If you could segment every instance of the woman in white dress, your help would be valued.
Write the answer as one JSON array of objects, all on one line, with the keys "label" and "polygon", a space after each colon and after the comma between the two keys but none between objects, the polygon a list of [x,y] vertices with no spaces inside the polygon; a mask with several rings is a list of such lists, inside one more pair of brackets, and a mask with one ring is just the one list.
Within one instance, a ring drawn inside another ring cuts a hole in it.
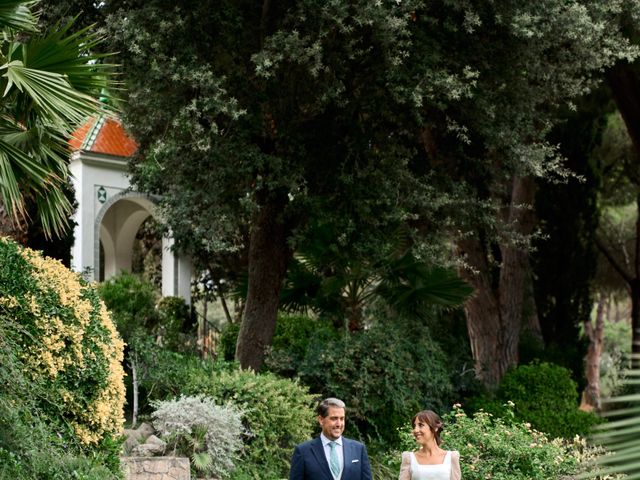
[{"label": "woman in white dress", "polygon": [[461,480],[461,475],[458,451],[446,451],[440,448],[440,434],[442,430],[443,423],[438,415],[430,410],[425,410],[416,414],[412,420],[414,438],[421,448],[414,452],[403,452],[399,480]]}]

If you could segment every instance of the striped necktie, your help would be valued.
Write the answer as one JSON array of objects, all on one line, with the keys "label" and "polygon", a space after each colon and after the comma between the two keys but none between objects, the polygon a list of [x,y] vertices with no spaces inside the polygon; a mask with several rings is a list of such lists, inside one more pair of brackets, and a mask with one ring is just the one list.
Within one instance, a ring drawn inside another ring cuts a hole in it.
[{"label": "striped necktie", "polygon": [[336,450],[336,442],[332,441],[329,442],[330,450],[330,459],[329,464],[331,471],[335,478],[338,478],[341,470],[337,451]]}]

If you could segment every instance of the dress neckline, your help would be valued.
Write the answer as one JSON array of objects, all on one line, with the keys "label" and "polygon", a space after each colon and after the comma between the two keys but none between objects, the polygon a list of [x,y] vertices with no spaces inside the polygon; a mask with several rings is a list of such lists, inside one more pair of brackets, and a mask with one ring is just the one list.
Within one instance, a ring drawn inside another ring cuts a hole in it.
[{"label": "dress neckline", "polygon": [[422,466],[441,466],[446,464],[447,458],[450,453],[450,451],[446,451],[445,455],[442,462],[441,463],[433,464],[420,464],[415,454],[415,452],[411,451],[413,452],[410,452],[413,458],[417,465]]}]

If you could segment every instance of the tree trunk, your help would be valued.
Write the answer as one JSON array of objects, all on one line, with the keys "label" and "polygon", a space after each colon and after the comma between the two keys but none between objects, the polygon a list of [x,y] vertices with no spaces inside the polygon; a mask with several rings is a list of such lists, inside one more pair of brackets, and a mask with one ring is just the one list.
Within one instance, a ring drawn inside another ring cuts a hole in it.
[{"label": "tree trunk", "polygon": [[586,375],[587,385],[582,395],[582,399],[580,407],[581,410],[590,411],[600,408],[600,363],[602,351],[604,334],[604,315],[606,300],[605,295],[601,293],[598,303],[595,321],[595,325],[589,320],[584,321],[584,329],[589,341],[586,359]]},{"label": "tree trunk", "polygon": [[25,218],[14,219],[6,209],[4,203],[0,199],[0,237],[10,237],[17,242],[23,245],[27,245],[27,226]]},{"label": "tree trunk", "polygon": [[[531,272],[528,268],[528,252],[520,247],[512,243],[501,245],[502,261],[499,279],[496,289],[491,274],[492,267],[489,262],[486,250],[478,238],[473,239],[469,238],[458,242],[459,249],[474,272],[465,269],[460,274],[475,288],[475,293],[465,304],[468,331],[477,377],[487,388],[491,389],[497,386],[507,370],[518,363],[518,348],[522,324],[527,275]],[[514,176],[512,183],[511,202],[506,221],[518,235],[529,235],[533,229],[534,218],[531,208],[535,192],[534,178]]]},{"label": "tree trunk", "polygon": [[469,338],[476,376],[482,384],[490,388],[497,386],[508,366],[503,359],[501,334],[503,330],[503,323],[498,298],[492,287],[490,268],[485,249],[480,240],[476,238],[468,238],[458,242],[458,248],[465,260],[474,271],[467,269],[460,270],[461,276],[474,287],[474,294],[464,304]]},{"label": "tree trunk", "polygon": [[251,369],[259,371],[263,363],[266,348],[271,345],[277,319],[280,292],[291,254],[287,241],[289,231],[283,220],[283,214],[286,203],[286,196],[265,202],[254,217],[250,234],[249,255],[248,287],[246,303],[237,342],[235,356],[243,369]]},{"label": "tree trunk", "polygon": [[129,365],[131,369],[132,373],[132,393],[133,397],[132,414],[131,429],[135,429],[137,423],[137,419],[139,404],[139,382],[137,368],[137,354],[130,352],[129,357]]},{"label": "tree trunk", "polygon": [[[526,283],[531,272],[527,250],[511,242],[501,245],[502,261],[499,286],[500,301],[505,329],[504,336],[506,361],[510,366],[518,364],[518,348],[523,320],[525,293],[527,289]],[[517,235],[525,237],[532,233],[534,222],[532,207],[535,195],[535,183],[533,177],[524,177],[514,176],[512,182],[511,202],[509,210],[509,225]]]}]

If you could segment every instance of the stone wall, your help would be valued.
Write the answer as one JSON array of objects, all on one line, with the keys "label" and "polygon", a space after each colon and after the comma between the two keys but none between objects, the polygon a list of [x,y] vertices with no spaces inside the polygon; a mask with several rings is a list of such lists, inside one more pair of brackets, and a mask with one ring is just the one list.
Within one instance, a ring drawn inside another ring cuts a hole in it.
[{"label": "stone wall", "polygon": [[189,458],[167,457],[125,457],[121,459],[125,470],[125,480],[190,480]]}]

